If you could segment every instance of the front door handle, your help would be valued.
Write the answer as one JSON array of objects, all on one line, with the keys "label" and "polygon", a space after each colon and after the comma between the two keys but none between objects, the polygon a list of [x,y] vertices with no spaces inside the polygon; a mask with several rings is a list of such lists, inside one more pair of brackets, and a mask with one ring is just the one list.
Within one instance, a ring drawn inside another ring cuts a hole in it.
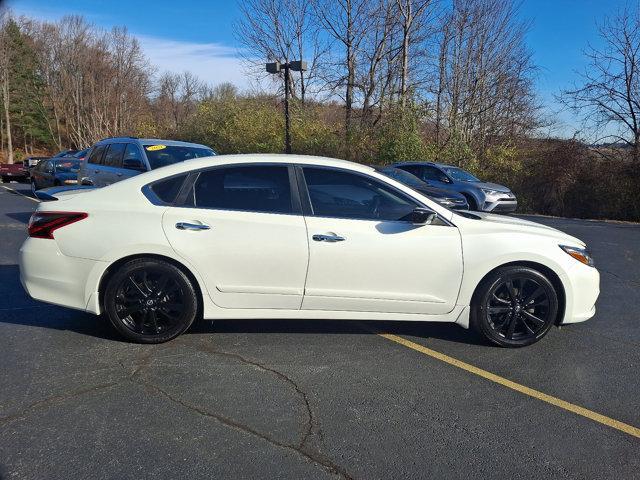
[{"label": "front door handle", "polygon": [[345,240],[345,238],[337,235],[333,233],[328,233],[330,234],[315,234],[311,237],[314,241],[323,242],[340,242]]},{"label": "front door handle", "polygon": [[196,231],[203,230],[208,230],[211,228],[209,225],[203,224],[196,224],[185,222],[179,222],[177,223],[176,223],[175,227],[180,230],[192,230]]}]

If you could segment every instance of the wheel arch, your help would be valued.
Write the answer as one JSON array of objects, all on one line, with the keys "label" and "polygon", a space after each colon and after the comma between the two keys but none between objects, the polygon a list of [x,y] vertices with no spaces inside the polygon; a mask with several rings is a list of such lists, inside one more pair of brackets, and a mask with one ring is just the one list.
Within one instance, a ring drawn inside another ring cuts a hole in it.
[{"label": "wheel arch", "polygon": [[160,254],[144,253],[138,253],[125,256],[114,261],[105,269],[98,283],[98,298],[100,311],[104,312],[104,294],[107,283],[120,266],[132,260],[145,258],[161,260],[171,264],[175,266],[183,272],[189,279],[192,283],[197,293],[198,307],[197,318],[202,318],[204,305],[203,291],[199,282],[196,276],[189,267],[174,258]]},{"label": "wheel arch", "polygon": [[565,287],[559,276],[554,270],[543,264],[532,261],[513,261],[496,266],[484,275],[477,284],[471,298],[471,304],[473,304],[479,294],[480,288],[486,279],[496,271],[502,268],[515,266],[516,267],[527,267],[538,271],[546,276],[555,288],[558,296],[558,310],[554,324],[560,325],[565,316],[566,306],[566,294]]}]

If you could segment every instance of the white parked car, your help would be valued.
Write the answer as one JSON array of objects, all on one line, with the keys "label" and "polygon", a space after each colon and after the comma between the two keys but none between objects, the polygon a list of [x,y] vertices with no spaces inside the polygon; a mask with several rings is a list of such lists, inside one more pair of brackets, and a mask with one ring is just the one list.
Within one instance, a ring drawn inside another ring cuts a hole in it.
[{"label": "white parked car", "polygon": [[235,155],[194,159],[154,170],[101,189],[57,194],[59,200],[41,203],[29,222],[29,237],[20,250],[21,283],[34,299],[107,316],[119,332],[129,340],[145,343],[165,342],[184,332],[198,316],[207,319],[254,318],[396,320],[454,322],[464,327],[472,326],[490,341],[503,346],[524,346],[539,340],[554,324],[584,321],[594,315],[600,277],[583,242],[556,229],[510,217],[452,211],[367,166],[331,159],[288,155]]}]

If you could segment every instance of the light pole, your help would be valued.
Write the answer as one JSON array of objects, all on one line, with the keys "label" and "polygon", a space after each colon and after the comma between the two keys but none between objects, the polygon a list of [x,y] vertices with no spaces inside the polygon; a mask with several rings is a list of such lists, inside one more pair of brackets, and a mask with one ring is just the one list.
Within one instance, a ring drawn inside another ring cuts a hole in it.
[{"label": "light pole", "polygon": [[275,62],[266,64],[266,71],[271,74],[277,74],[284,69],[285,98],[284,102],[285,120],[285,152],[290,155],[291,151],[290,126],[289,105],[289,82],[290,70],[297,71],[307,71],[307,63],[304,61],[291,61],[285,63]]}]

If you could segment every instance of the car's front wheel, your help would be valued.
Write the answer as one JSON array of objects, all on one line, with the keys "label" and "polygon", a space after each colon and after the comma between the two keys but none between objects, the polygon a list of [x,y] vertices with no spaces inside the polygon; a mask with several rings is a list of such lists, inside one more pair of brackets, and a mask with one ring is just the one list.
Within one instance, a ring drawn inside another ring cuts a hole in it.
[{"label": "car's front wheel", "polygon": [[472,327],[489,341],[504,347],[521,347],[535,343],[547,333],[555,322],[558,311],[558,295],[551,281],[542,273],[532,268],[520,266],[509,266],[497,270],[485,278],[478,288],[472,301],[470,322]]},{"label": "car's front wheel", "polygon": [[178,336],[190,327],[196,317],[198,309],[198,297],[192,282],[186,274],[173,264],[161,260],[144,258],[130,261],[121,266],[108,280],[104,295],[104,309],[109,319],[118,332],[127,339],[134,342],[152,344],[166,342]]}]

